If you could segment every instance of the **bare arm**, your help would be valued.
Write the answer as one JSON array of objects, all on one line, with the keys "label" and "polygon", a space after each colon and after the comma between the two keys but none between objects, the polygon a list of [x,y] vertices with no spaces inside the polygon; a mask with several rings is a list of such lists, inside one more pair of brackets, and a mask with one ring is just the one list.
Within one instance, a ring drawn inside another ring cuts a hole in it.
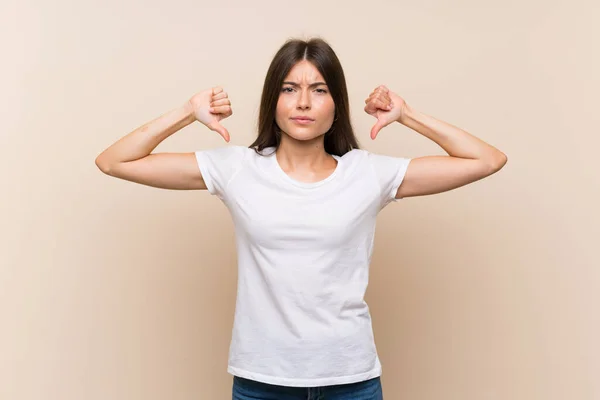
[{"label": "bare arm", "polygon": [[96,159],[96,164],[101,171],[110,176],[149,186],[167,189],[207,189],[193,153],[161,153],[151,154],[154,149],[164,140],[181,129],[197,120],[221,134],[225,140],[229,142],[229,135],[226,129],[220,124],[220,120],[232,114],[227,94],[220,89],[210,89],[195,95],[182,106],[178,107],[143,125],[120,139],[105,150]]},{"label": "bare arm", "polygon": [[429,156],[419,157],[411,160],[402,183],[396,194],[397,198],[434,194],[451,190],[471,183],[486,177],[500,170],[507,162],[506,155],[491,145],[463,130],[450,124],[419,112],[407,105],[402,98],[384,87],[378,87],[366,101],[367,105],[365,109],[369,114],[376,115],[378,120],[371,133],[371,137],[375,138],[379,130],[390,123],[397,121],[437,143],[447,152],[449,156]]},{"label": "bare arm", "polygon": [[426,156],[413,159],[410,163],[403,181],[398,190],[396,198],[433,194],[448,191],[471,183],[484,178],[497,172],[507,163],[506,155],[491,145],[463,130],[450,124],[419,112],[408,107],[400,122],[435,142],[447,152],[449,156]]}]

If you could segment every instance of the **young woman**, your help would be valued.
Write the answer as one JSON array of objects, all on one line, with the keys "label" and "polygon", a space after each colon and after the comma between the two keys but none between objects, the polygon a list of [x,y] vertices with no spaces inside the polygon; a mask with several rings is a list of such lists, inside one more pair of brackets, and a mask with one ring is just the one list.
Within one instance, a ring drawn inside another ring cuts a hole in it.
[{"label": "young woman", "polygon": [[370,132],[373,140],[382,128],[394,122],[403,124],[437,143],[447,152],[448,156],[428,156],[411,159],[379,155],[359,149],[350,120],[348,95],[343,70],[335,53],[324,40],[313,39],[308,41],[289,40],[277,52],[266,75],[260,106],[258,137],[249,147],[231,146],[186,153],[152,153],[158,144],[192,122],[199,121],[229,142],[229,133],[220,121],[232,114],[231,103],[224,89],[214,88],[197,93],[181,106],[140,127],[117,141],[96,158],[96,164],[105,174],[141,184],[168,189],[205,189],[222,200],[231,213],[235,227],[238,258],[238,289],[228,368],[233,377],[233,399],[290,399],[367,400],[382,399],[381,366],[374,342],[369,309],[364,300],[373,245],[376,217],[379,211],[389,203],[405,197],[428,195],[455,189],[489,176],[502,168],[508,159],[502,152],[465,131],[415,110],[399,96],[384,86],[377,87],[365,101],[365,111],[378,119]]}]

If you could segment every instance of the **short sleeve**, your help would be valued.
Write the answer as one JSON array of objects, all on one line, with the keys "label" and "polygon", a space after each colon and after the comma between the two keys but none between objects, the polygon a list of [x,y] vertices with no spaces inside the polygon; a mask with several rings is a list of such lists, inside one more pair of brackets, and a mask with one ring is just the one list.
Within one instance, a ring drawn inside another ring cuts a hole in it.
[{"label": "short sleeve", "polygon": [[244,158],[248,151],[248,148],[241,146],[226,146],[222,147],[194,152],[198,166],[208,190],[212,194],[217,196],[222,199],[225,197],[227,186],[241,168]]},{"label": "short sleeve", "polygon": [[397,157],[368,153],[368,157],[377,179],[381,193],[381,209],[391,202],[397,200],[395,197],[398,189],[403,181],[411,159],[409,158]]}]

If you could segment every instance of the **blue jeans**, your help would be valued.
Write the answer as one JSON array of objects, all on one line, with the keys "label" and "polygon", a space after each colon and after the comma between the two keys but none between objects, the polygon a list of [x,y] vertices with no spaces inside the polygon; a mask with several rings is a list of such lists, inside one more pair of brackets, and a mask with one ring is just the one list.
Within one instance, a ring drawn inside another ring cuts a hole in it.
[{"label": "blue jeans", "polygon": [[365,381],[347,384],[343,384],[317,387],[294,387],[275,385],[259,382],[233,375],[232,400],[383,400],[382,387],[380,377],[369,379]]}]

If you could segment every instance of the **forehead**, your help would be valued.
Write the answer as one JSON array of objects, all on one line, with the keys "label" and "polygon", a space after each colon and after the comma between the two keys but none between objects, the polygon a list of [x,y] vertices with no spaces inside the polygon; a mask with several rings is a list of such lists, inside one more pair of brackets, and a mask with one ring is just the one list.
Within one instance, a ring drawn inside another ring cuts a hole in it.
[{"label": "forehead", "polygon": [[293,67],[288,74],[285,79],[287,81],[304,82],[309,83],[318,81],[325,82],[324,78],[322,76],[316,67],[310,62],[306,60],[302,60]]}]

